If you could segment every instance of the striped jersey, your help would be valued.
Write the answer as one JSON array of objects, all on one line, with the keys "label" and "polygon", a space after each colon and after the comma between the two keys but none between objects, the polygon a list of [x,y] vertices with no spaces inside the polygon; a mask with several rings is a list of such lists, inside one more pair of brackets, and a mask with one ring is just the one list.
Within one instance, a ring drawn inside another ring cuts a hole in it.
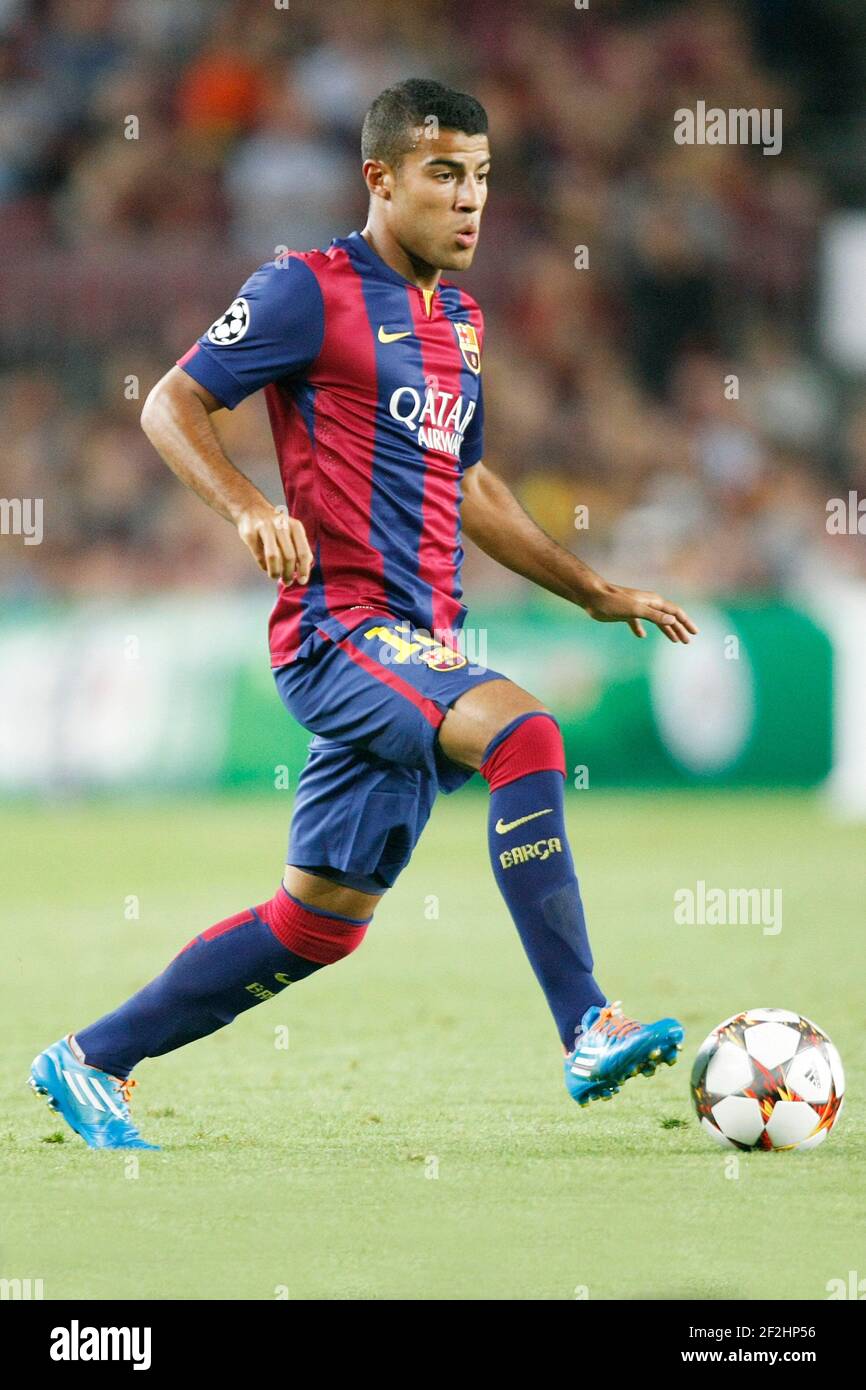
[{"label": "striped jersey", "polygon": [[317,630],[339,639],[358,609],[369,608],[436,635],[460,630],[467,610],[462,602],[460,513],[462,472],[481,459],[483,418],[481,376],[483,317],[475,300],[453,283],[441,280],[434,291],[421,289],[387,265],[356,230],[323,250],[285,253],[255,270],[229,308],[177,363],[230,409],[259,388],[264,390],[288,512],[302,522],[315,559],[308,586],[280,584],[269,627],[272,667],[294,661]]}]

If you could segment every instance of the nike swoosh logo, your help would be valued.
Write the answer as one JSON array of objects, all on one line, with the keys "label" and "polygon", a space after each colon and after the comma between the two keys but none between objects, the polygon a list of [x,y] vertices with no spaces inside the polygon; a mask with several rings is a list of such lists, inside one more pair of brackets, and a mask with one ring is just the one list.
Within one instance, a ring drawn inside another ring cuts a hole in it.
[{"label": "nike swoosh logo", "polygon": [[378,331],[378,339],[381,343],[385,344],[393,342],[411,335],[411,331],[388,332],[381,324]]},{"label": "nike swoosh logo", "polygon": [[504,823],[500,817],[497,821],[495,827],[497,833],[504,834],[517,827],[535,818],[551,813],[553,808],[546,808],[546,809],[534,812],[510,822]]}]

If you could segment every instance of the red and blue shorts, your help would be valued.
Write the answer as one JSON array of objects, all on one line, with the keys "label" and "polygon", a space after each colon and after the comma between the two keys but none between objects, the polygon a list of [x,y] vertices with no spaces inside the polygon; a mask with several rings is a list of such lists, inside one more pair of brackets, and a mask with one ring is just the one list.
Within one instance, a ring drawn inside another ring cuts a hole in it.
[{"label": "red and blue shorts", "polygon": [[273,671],[280,696],[291,714],[314,735],[295,796],[287,863],[370,893],[384,893],[407,864],[431,812],[438,791],[455,792],[474,772],[449,760],[439,747],[438,732],[448,710],[467,690],[502,675],[397,618],[368,611],[339,636],[330,636],[322,629],[306,640],[295,660]]}]

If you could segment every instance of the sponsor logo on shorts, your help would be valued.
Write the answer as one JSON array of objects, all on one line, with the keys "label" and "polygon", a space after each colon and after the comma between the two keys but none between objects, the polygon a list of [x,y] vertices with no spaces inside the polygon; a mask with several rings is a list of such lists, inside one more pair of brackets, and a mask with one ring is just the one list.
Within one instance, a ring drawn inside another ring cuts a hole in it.
[{"label": "sponsor logo on shorts", "polygon": [[408,624],[402,624],[392,630],[383,623],[364,631],[364,638],[368,640],[378,638],[380,642],[378,657],[382,664],[423,664],[432,670],[443,671],[458,669],[468,664],[464,654],[433,637],[428,633],[410,628]]},{"label": "sponsor logo on shorts", "polygon": [[552,854],[562,852],[561,840],[557,837],[550,837],[504,851],[499,856],[501,866],[505,869],[526,863],[530,860],[545,860]]}]

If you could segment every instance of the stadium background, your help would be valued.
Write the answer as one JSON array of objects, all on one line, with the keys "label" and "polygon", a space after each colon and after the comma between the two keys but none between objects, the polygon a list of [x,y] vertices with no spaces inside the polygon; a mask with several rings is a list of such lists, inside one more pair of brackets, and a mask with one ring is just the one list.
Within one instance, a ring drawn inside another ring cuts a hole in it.
[{"label": "stadium background", "polygon": [[[298,772],[305,746],[274,700],[262,648],[268,594],[242,547],[165,469],[138,427],[140,405],[149,388],[275,247],[320,245],[365,221],[357,130],[370,97],[400,75],[421,70],[476,91],[489,110],[497,160],[481,248],[467,281],[487,312],[487,458],[551,533],[617,581],[655,587],[691,601],[729,600],[689,664],[592,630],[469,547],[465,576],[476,648],[554,701],[567,727],[570,756],[604,782],[716,780],[816,785],[831,763],[827,643],[772,604],[793,603],[824,628],[827,577],[865,577],[863,537],[827,534],[826,500],[866,486],[866,344],[851,342],[838,305],[851,306],[850,263],[832,250],[863,204],[863,15],[856,5],[782,3],[717,5],[407,4],[129,3],[5,4],[0,11],[3,84],[0,148],[0,335],[5,497],[44,499],[43,544],[5,537],[0,554],[7,662],[18,671],[15,692],[3,684],[0,785],[12,790],[145,785],[270,784],[276,763]],[[784,110],[783,153],[768,157],[753,147],[674,144],[672,109],[707,102]],[[230,455],[272,497],[278,485],[264,403],[255,398],[218,422]],[[541,669],[526,628],[495,620],[490,600],[543,626]],[[786,651],[806,686],[772,680]],[[188,732],[177,750],[164,737],[173,711]],[[51,617],[57,602],[78,605],[78,621]],[[839,773],[862,807],[862,777]],[[720,639],[741,638],[736,667]],[[724,391],[730,372],[739,380],[739,400]],[[574,267],[579,246],[588,248],[589,268]]]},{"label": "stadium background", "polygon": [[[238,1030],[147,1068],[148,1093],[170,1103],[136,1113],[176,1157],[170,1193],[149,1191],[128,1236],[140,1263],[121,1270],[105,1232],[83,1236],[61,1220],[73,1198],[117,1200],[117,1177],[77,1152],[41,1149],[50,1122],[20,1095],[29,1056],[70,1022],[70,991],[87,1019],[141,984],[192,930],[264,895],[276,872],[307,735],[287,722],[268,674],[264,627],[272,592],[228,527],[175,481],[139,430],[145,394],[276,248],[320,245],[365,223],[358,127],[372,96],[404,75],[431,75],[477,94],[489,111],[494,168],[476,264],[464,281],[486,310],[486,457],[548,531],[616,581],[660,589],[696,613],[703,637],[686,651],[593,624],[468,549],[464,578],[473,647],[551,703],[562,719],[575,778],[571,816],[597,956],[635,1011],[679,1010],[694,1045],[722,1016],[754,1003],[794,1007],[824,1023],[850,1065],[863,1061],[858,1009],[849,980],[861,946],[866,785],[863,652],[866,539],[827,531],[827,500],[866,494],[866,230],[866,12],[855,0],[688,3],[443,0],[293,0],[287,9],[254,0],[0,0],[0,402],[3,498],[44,499],[43,543],[0,536],[0,812],[14,1001],[2,1024],[11,1113],[12,1207],[0,1273],[48,1274],[49,1296],[267,1297],[283,1281],[286,1162],[296,1185],[293,1297],[565,1297],[588,1281],[592,1297],[655,1296],[662,1253],[676,1241],[679,1272],[663,1274],[663,1296],[822,1297],[825,1280],[856,1266],[844,1195],[864,1130],[853,1116],[801,1179],[776,1161],[745,1185],[725,1184],[689,1117],[684,1068],[588,1124],[564,1109],[547,1020],[484,865],[483,811],[469,791],[437,810],[415,862],[379,913],[377,939],[333,981],[291,1001],[292,1079],[273,1060],[273,1018],[258,1010]],[[783,886],[787,925],[776,942],[754,927],[674,931],[671,891],[696,881]],[[783,109],[783,151],[674,143],[673,111],[696,104]],[[277,477],[263,400],[255,398],[217,420],[230,457],[276,500]],[[597,1215],[582,1213],[576,1261],[559,1247],[559,1223],[579,1164],[596,1185]],[[789,1211],[766,1235],[767,1267],[742,1271],[742,1241],[774,1201]],[[697,1229],[709,1165],[726,1218],[710,1252]],[[511,1036],[509,1075],[489,1087],[490,1045],[505,1012]],[[201,1165],[231,1227],[206,1240]],[[430,1155],[472,1169],[462,1185],[423,1182]],[[426,1035],[436,1075],[419,1083],[405,1057]],[[275,1161],[255,1114],[279,1093]],[[621,1190],[639,1168],[642,1237]],[[631,1263],[627,1273],[605,1261],[619,1233]],[[34,1232],[32,1182],[51,1168]],[[214,1082],[189,1102],[188,1074]],[[471,968],[454,966],[472,930]],[[671,1180],[682,1193],[679,1214],[667,1210]],[[274,1195],[266,1221],[253,1189]]]}]

